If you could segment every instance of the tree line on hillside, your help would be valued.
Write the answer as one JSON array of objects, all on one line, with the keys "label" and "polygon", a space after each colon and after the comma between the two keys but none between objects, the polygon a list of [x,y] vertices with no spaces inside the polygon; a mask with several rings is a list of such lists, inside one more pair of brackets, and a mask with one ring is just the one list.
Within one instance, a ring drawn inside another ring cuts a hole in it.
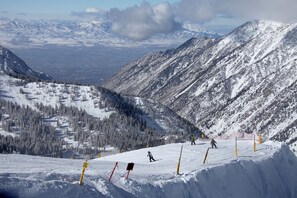
[{"label": "tree line on hillside", "polygon": [[3,130],[9,132],[13,132],[18,135],[16,137],[0,135],[0,153],[16,153],[37,155],[58,157],[61,156],[63,141],[56,138],[55,135],[55,129],[52,127],[43,125],[41,121],[41,114],[38,112],[31,109],[27,106],[20,106],[15,103],[6,101],[4,100],[0,100],[1,109],[0,110],[0,117],[2,125]]},{"label": "tree line on hillside", "polygon": [[[89,115],[84,111],[72,106],[68,107],[61,105],[55,107],[45,106],[41,104],[35,105],[41,112],[34,111],[27,106],[21,106],[11,102],[0,100],[1,109],[0,116],[3,130],[9,132],[13,132],[18,135],[14,137],[8,136],[0,135],[0,153],[16,153],[36,155],[46,156],[61,157],[64,150],[63,146],[66,143],[56,135],[55,128],[50,125],[46,125],[42,122],[45,116],[64,116],[70,118],[69,123],[74,132],[74,140],[89,146],[83,150],[83,154],[97,153],[97,149],[93,150],[92,148],[103,147],[107,145],[115,146],[121,150],[126,150],[140,148],[147,146],[152,146],[159,145],[164,143],[159,134],[152,129],[148,128],[143,120],[133,118],[133,116],[126,116],[122,113],[112,113],[108,119],[100,120]],[[128,111],[122,109],[121,111]]]},{"label": "tree line on hillside", "polygon": [[68,107],[64,105],[59,105],[54,108],[40,104],[36,105],[38,109],[48,115],[53,116],[64,116],[69,118],[69,125],[73,128],[75,140],[83,144],[87,142],[91,142],[91,145],[97,147],[102,147],[109,145],[119,148],[121,150],[127,150],[141,148],[147,146],[152,146],[164,144],[164,140],[162,140],[159,132],[147,126],[146,122],[139,116],[143,112],[136,108],[119,95],[109,94],[108,90],[105,94],[103,90],[101,93],[100,108],[110,109],[108,110],[116,112],[111,114],[107,119],[101,119],[91,116],[84,111],[73,106]]},{"label": "tree line on hillside", "polygon": [[[61,103],[55,107],[47,106],[41,103],[35,105],[38,111],[33,110],[27,106],[20,106],[15,103],[0,99],[0,115],[3,131],[13,132],[18,135],[13,138],[9,136],[0,135],[0,153],[11,153],[15,152],[23,154],[28,154],[46,156],[61,157],[66,148],[84,154],[93,154],[97,153],[99,147],[104,147],[108,145],[113,146],[123,151],[136,149],[151,146],[163,145],[166,141],[162,137],[164,133],[148,126],[146,122],[143,118],[145,113],[134,105],[132,103],[128,97],[124,97],[111,91],[101,87],[96,87],[100,93],[100,109],[104,108],[109,111],[113,111],[107,119],[100,119],[89,115],[83,110],[73,106],[66,106]],[[69,125],[72,130],[62,129],[67,133],[63,135],[69,137],[72,135],[79,145],[83,145],[83,149],[67,147],[67,144],[56,130],[57,129],[44,121],[44,118],[57,117],[57,128],[61,127],[59,121],[62,116],[68,118]],[[183,135],[186,136],[199,130],[189,123],[185,122]],[[176,133],[170,132],[174,135]]]}]

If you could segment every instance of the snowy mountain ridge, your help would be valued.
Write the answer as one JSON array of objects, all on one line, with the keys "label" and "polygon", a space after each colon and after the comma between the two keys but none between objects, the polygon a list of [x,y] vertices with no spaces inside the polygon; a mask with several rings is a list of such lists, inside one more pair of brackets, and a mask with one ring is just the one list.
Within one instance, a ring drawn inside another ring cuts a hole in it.
[{"label": "snowy mountain ridge", "polygon": [[29,77],[37,79],[47,80],[51,80],[52,78],[49,76],[43,73],[32,70],[25,62],[15,55],[9,50],[5,48],[0,45],[0,73],[22,77]]},{"label": "snowy mountain ridge", "polygon": [[183,42],[192,37],[201,37],[205,36],[210,37],[217,37],[220,35],[208,31],[196,25],[190,24],[186,24],[185,27],[180,30],[173,33],[156,35],[149,39],[142,41],[133,41],[115,34],[111,30],[111,24],[107,21],[102,20],[104,19],[89,21],[61,20],[26,20],[18,19],[0,18],[0,40],[2,45],[12,48],[15,47],[36,47],[46,45],[58,45],[81,46],[104,45],[102,46],[126,47],[152,45],[170,45]]},{"label": "snowy mountain ridge", "polygon": [[120,93],[151,98],[168,106],[184,118],[194,123],[207,134],[228,135],[238,131],[250,133],[261,133],[269,138],[287,142],[292,145],[297,139],[297,104],[296,99],[297,79],[296,75],[297,69],[297,24],[287,24],[261,20],[246,23],[221,39],[211,39],[205,38],[191,39],[179,47],[175,49],[150,54],[123,67],[105,86]]}]

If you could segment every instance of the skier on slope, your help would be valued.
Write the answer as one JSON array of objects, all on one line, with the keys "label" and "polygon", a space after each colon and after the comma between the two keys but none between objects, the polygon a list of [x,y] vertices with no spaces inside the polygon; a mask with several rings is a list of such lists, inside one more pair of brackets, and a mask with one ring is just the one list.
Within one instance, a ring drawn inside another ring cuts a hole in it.
[{"label": "skier on slope", "polygon": [[213,139],[212,138],[210,143],[213,149],[213,147],[217,148],[216,144],[217,142]]},{"label": "skier on slope", "polygon": [[195,138],[193,134],[191,137],[191,145],[196,145],[195,140]]},{"label": "skier on slope", "polygon": [[153,157],[152,153],[149,151],[148,150],[148,155],[147,155],[149,158],[150,162],[155,161],[156,161]]}]

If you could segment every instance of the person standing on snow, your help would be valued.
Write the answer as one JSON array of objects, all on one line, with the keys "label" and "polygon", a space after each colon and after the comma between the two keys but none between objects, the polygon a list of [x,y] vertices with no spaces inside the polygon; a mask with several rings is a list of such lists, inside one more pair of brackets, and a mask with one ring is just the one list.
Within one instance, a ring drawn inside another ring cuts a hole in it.
[{"label": "person standing on snow", "polygon": [[153,157],[152,153],[149,151],[148,150],[148,155],[147,155],[149,158],[150,162],[155,161],[156,161]]},{"label": "person standing on snow", "polygon": [[196,145],[195,140],[195,138],[193,134],[191,137],[191,145]]},{"label": "person standing on snow", "polygon": [[217,142],[213,139],[212,138],[210,143],[213,149],[213,147],[217,148],[216,144]]}]

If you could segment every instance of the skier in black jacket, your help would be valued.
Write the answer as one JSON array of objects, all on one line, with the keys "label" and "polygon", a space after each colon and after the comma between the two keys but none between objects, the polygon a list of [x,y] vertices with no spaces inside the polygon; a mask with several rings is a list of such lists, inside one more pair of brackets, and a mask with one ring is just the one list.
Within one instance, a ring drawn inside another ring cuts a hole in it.
[{"label": "skier in black jacket", "polygon": [[210,143],[213,149],[213,147],[217,148],[216,144],[217,142],[213,139],[212,138]]},{"label": "skier in black jacket", "polygon": [[196,145],[195,140],[195,138],[193,134],[191,137],[191,145]]},{"label": "skier in black jacket", "polygon": [[152,153],[149,151],[148,150],[148,155],[147,155],[149,158],[150,162],[155,161],[156,161],[153,157]]}]

